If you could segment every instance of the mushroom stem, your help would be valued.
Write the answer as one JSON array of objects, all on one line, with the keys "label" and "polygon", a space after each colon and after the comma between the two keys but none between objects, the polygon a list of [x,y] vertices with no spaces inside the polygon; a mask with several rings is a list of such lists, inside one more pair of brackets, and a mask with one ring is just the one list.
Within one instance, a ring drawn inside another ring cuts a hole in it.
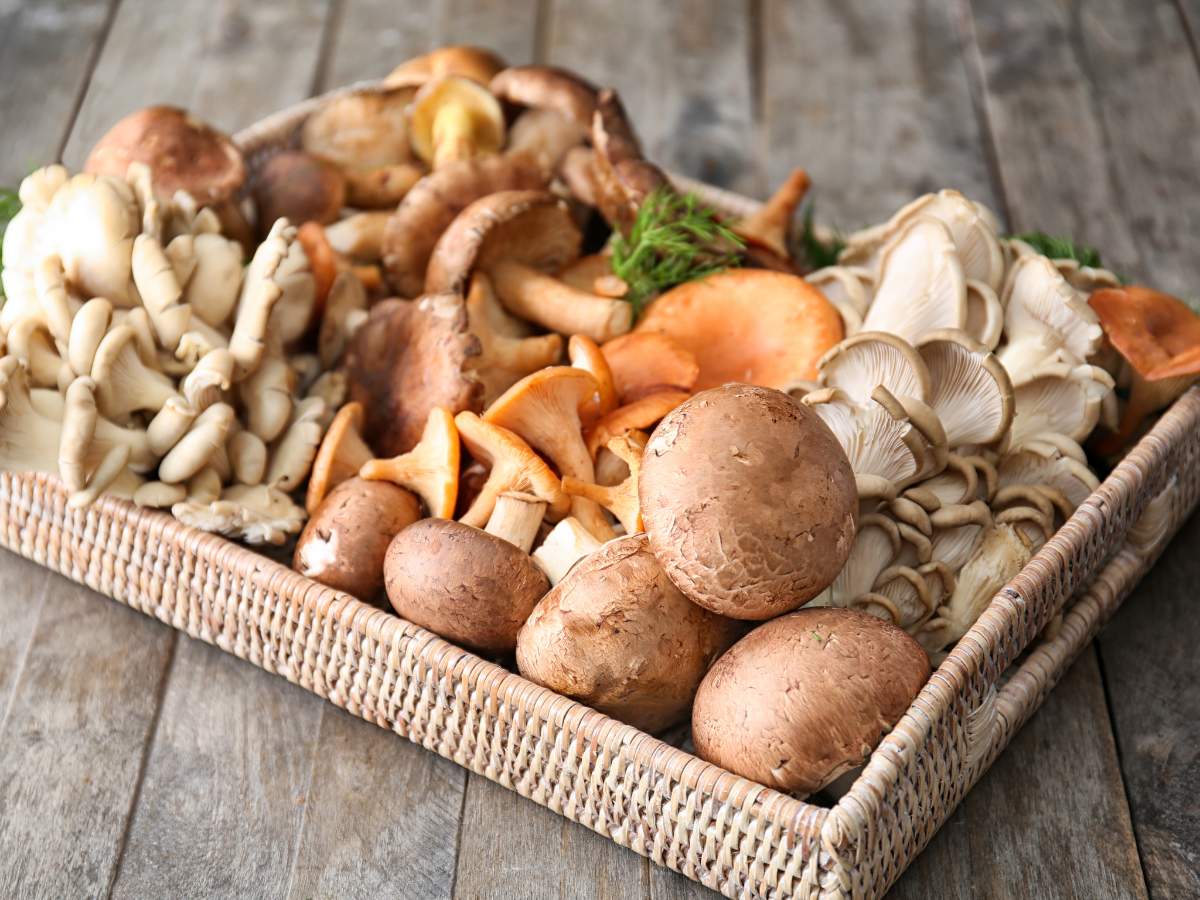
[{"label": "mushroom stem", "polygon": [[384,228],[394,210],[374,210],[355,214],[325,227],[325,236],[334,251],[359,261],[374,262],[381,259]]},{"label": "mushroom stem", "polygon": [[557,332],[565,334],[581,334],[601,343],[628,332],[632,326],[632,305],[625,301],[599,296],[578,290],[523,263],[505,259],[494,262],[489,271],[496,293],[510,312]]},{"label": "mushroom stem", "polygon": [[539,547],[532,554],[533,560],[546,575],[552,585],[558,584],[577,562],[603,545],[574,517],[566,517],[553,528]]},{"label": "mushroom stem", "polygon": [[564,493],[590,500],[607,509],[617,517],[627,534],[634,534],[644,530],[638,494],[638,480],[643,447],[626,434],[609,440],[606,447],[628,465],[630,474],[618,485],[608,486],[586,482],[569,476],[563,478],[562,483]]},{"label": "mushroom stem", "polygon": [[739,222],[733,229],[740,236],[763,245],[785,260],[789,258],[788,238],[794,213],[808,191],[812,180],[804,168],[795,168],[785,181],[757,211]]},{"label": "mushroom stem", "polygon": [[499,496],[484,530],[488,533],[507,541],[527,553],[530,551],[542,522],[547,506],[546,502],[532,495],[518,492],[505,492]]},{"label": "mushroom stem", "polygon": [[454,416],[445,407],[435,407],[429,414],[420,442],[410,451],[389,459],[370,459],[362,465],[358,474],[365,480],[387,480],[416,494],[425,502],[432,518],[452,518],[456,501],[460,463],[460,451],[459,438]]}]

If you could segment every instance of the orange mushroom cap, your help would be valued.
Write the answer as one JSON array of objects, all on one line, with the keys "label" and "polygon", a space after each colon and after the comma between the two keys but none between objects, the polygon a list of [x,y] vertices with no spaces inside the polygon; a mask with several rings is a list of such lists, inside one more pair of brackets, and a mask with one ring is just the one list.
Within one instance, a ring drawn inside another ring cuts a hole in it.
[{"label": "orange mushroom cap", "polygon": [[313,463],[307,489],[305,506],[308,513],[312,515],[329,492],[340,483],[357,474],[358,470],[373,455],[360,434],[364,413],[362,405],[356,402],[349,402],[342,406],[329,425]]},{"label": "orange mushroom cap", "polygon": [[1088,302],[1097,315],[1109,340],[1115,348],[1143,378],[1154,380],[1200,373],[1200,318],[1179,298],[1142,286],[1130,285],[1125,287],[1100,289],[1091,295]]},{"label": "orange mushroom cap", "polygon": [[674,287],[652,302],[634,331],[664,333],[693,354],[700,368],[696,389],[703,390],[729,382],[742,382],[781,390],[797,381],[816,379],[818,359],[845,336],[839,314],[820,291],[796,275],[760,269],[731,269]]},{"label": "orange mushroom cap", "polygon": [[372,459],[361,465],[358,475],[365,480],[386,480],[415,493],[424,501],[432,518],[453,518],[457,496],[460,464],[460,446],[454,415],[446,408],[438,406],[431,409],[418,444],[408,452],[389,459]]},{"label": "orange mushroom cap", "polygon": [[635,430],[648,429],[691,396],[689,392],[673,389],[667,389],[650,394],[617,409],[597,421],[587,432],[586,439],[588,450],[593,457],[613,439]]},{"label": "orange mushroom cap", "polygon": [[634,332],[610,340],[603,345],[602,350],[611,372],[616,391],[622,403],[627,404],[653,393],[671,388],[689,391],[694,388],[701,372],[695,356],[667,334],[658,332]]},{"label": "orange mushroom cap", "polygon": [[582,422],[586,425],[617,408],[618,402],[613,376],[605,356],[598,345],[590,338],[584,335],[573,335],[568,342],[568,357],[573,367],[580,368],[590,373],[596,380],[598,388],[591,402],[581,413]]}]

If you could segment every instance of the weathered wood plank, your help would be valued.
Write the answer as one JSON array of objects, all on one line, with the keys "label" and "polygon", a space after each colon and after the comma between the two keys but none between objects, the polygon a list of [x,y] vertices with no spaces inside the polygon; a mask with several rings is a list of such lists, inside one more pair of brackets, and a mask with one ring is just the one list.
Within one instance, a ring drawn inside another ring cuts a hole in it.
[{"label": "weathered wood plank", "polygon": [[[49,575],[45,598],[0,737],[0,859],[0,896],[36,898],[104,895],[114,875],[117,849],[125,829],[142,766],[144,747],[152,731],[159,700],[158,688],[174,647],[170,633],[142,615],[104,599],[62,577]],[[20,595],[6,595],[4,607],[21,600]]]},{"label": "weathered wood plank", "polygon": [[620,93],[649,158],[662,165],[718,185],[755,195],[763,192],[755,146],[754,104],[750,60],[752,33],[748,4],[710,0],[681,4],[625,2],[590,3],[585,0],[559,0],[550,5],[547,28],[547,61],[576,70],[597,84],[615,87]]},{"label": "weathered wood plank", "polygon": [[996,207],[999,193],[990,180],[978,121],[973,109],[953,10],[949,4],[886,0],[851,4],[834,1],[801,4],[764,0],[762,93],[770,183],[778,183],[793,166],[804,165],[813,177],[819,204],[818,218],[848,230],[882,220],[915,195],[944,187],[956,187],[973,198]]},{"label": "weathered wood plank", "polygon": [[453,763],[340,710],[326,709],[322,720],[300,846],[286,896],[298,898],[381,895],[426,900],[450,897],[458,848],[457,839],[467,773]]},{"label": "weathered wood plank", "polygon": [[[1066,231],[1101,248],[1108,263],[1132,277],[1190,297],[1198,296],[1194,236],[1200,224],[1200,179],[1193,162],[1200,157],[1200,81],[1193,49],[1173,2],[1102,1],[1056,5],[975,4],[975,24],[987,84],[988,108],[1016,221],[1024,225]],[[1188,761],[1166,748],[1189,748],[1177,735],[1194,731],[1195,711],[1175,686],[1195,681],[1194,647],[1200,639],[1200,624],[1180,606],[1195,580],[1185,557],[1167,558],[1168,569],[1152,574],[1151,587],[1134,595],[1101,640],[1107,687],[1146,877],[1152,896],[1185,896],[1197,890],[1200,830],[1195,813],[1195,778],[1187,779]]]},{"label": "weathered wood plank", "polygon": [[33,169],[59,156],[81,95],[86,86],[97,50],[103,38],[114,0],[85,0],[79,3],[62,0],[32,4],[15,1],[0,3],[0,121],[6,123],[0,157],[0,184],[15,184]]},{"label": "weathered wood plank", "polygon": [[341,12],[332,47],[332,53],[322,85],[325,89],[361,80],[382,78],[393,68],[404,60],[440,45],[463,43],[488,47],[512,63],[526,63],[534,58],[537,0],[506,2],[502,0],[442,0],[427,4],[399,4],[385,0],[356,0]]},{"label": "weathered wood plank", "polygon": [[328,4],[315,0],[288,3],[283,0],[220,0],[188,0],[167,4],[138,0],[121,4],[63,155],[71,167],[79,167],[91,146],[119,117],[145,104],[172,103],[188,108],[223,129],[234,130],[286,104],[302,99],[310,91]]},{"label": "weathered wood plank", "polygon": [[14,690],[27,657],[31,642],[52,574],[46,569],[5,550],[0,556],[0,619],[3,623],[0,633],[0,733],[3,733],[4,722]]},{"label": "weathered wood plank", "polygon": [[1195,742],[1200,718],[1200,668],[1195,650],[1200,636],[1195,620],[1195,587],[1200,579],[1200,563],[1194,550],[1200,541],[1200,517],[1193,517],[1100,638],[1100,651],[1127,790],[1151,896],[1158,897],[1200,897],[1200,753]]},{"label": "weathered wood plank", "polygon": [[897,885],[894,898],[954,897],[1133,898],[1146,896],[1106,708],[1094,651],[1090,647],[1068,672],[1041,709],[1016,737]]},{"label": "weathered wood plank", "polygon": [[555,898],[618,900],[649,896],[649,861],[487,779],[473,777],[469,783],[464,804],[455,900],[489,900],[493,898],[518,897],[540,900]]},{"label": "weathered wood plank", "polygon": [[159,724],[149,751],[140,797],[132,818],[113,892],[114,897],[282,896],[288,881],[307,799],[323,701],[279,678],[265,674],[211,646],[181,637],[179,651],[167,682]]}]

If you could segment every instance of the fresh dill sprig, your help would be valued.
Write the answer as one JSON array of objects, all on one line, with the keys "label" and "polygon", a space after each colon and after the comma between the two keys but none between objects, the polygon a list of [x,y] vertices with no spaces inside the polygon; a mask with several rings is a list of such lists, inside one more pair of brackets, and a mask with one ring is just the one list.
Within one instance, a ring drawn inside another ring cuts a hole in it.
[{"label": "fresh dill sprig", "polygon": [[[0,270],[3,270],[3,252],[2,241],[9,222],[17,215],[21,208],[21,204],[16,190],[5,188],[0,188]],[[0,282],[0,296],[3,296],[3,286]]]},{"label": "fresh dill sprig", "polygon": [[625,297],[632,305],[635,321],[654,296],[671,287],[739,265],[743,241],[718,219],[717,214],[692,193],[680,194],[666,186],[654,190],[643,200],[628,237],[616,232],[612,241],[612,270],[629,287]]},{"label": "fresh dill sprig", "polygon": [[1072,259],[1078,261],[1083,267],[1102,268],[1100,253],[1094,248],[1083,244],[1078,244],[1069,237],[1050,235],[1043,232],[1034,231],[1015,235],[1017,239],[1026,242],[1039,253],[1051,259]]},{"label": "fresh dill sprig", "polygon": [[835,230],[830,237],[822,238],[818,233],[818,229],[814,222],[815,204],[809,203],[806,207],[802,219],[802,227],[800,235],[800,247],[803,255],[810,268],[814,270],[837,264],[839,255],[845,246],[845,241],[840,233]]}]

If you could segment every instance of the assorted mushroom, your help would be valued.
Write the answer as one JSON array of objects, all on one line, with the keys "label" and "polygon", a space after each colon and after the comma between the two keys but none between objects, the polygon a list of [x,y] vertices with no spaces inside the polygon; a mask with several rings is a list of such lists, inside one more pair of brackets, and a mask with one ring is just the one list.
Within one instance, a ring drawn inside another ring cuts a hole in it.
[{"label": "assorted mushroom", "polygon": [[475,651],[513,662],[524,677],[651,732],[691,719],[697,754],[766,785],[807,796],[861,763],[992,599],[1099,485],[1083,446],[1110,457],[1200,375],[1200,319],[1174,298],[1126,285],[1098,266],[1044,256],[1029,241],[1004,237],[992,212],[951,189],[916,199],[885,222],[849,235],[836,265],[806,272],[791,226],[811,179],[799,168],[758,212],[737,222],[706,208],[646,160],[617,95],[553,66],[511,66],[480,48],[446,47],[400,65],[377,87],[347,89],[322,102],[299,126],[290,145],[249,165],[230,139],[178,109],[153,106],[123,119],[95,146],[81,175],[48,165],[21,184],[22,210],[5,233],[0,372],[0,468],[58,475],[79,507],[106,493],[171,512],[184,523],[253,543],[295,541],[293,568]]}]

